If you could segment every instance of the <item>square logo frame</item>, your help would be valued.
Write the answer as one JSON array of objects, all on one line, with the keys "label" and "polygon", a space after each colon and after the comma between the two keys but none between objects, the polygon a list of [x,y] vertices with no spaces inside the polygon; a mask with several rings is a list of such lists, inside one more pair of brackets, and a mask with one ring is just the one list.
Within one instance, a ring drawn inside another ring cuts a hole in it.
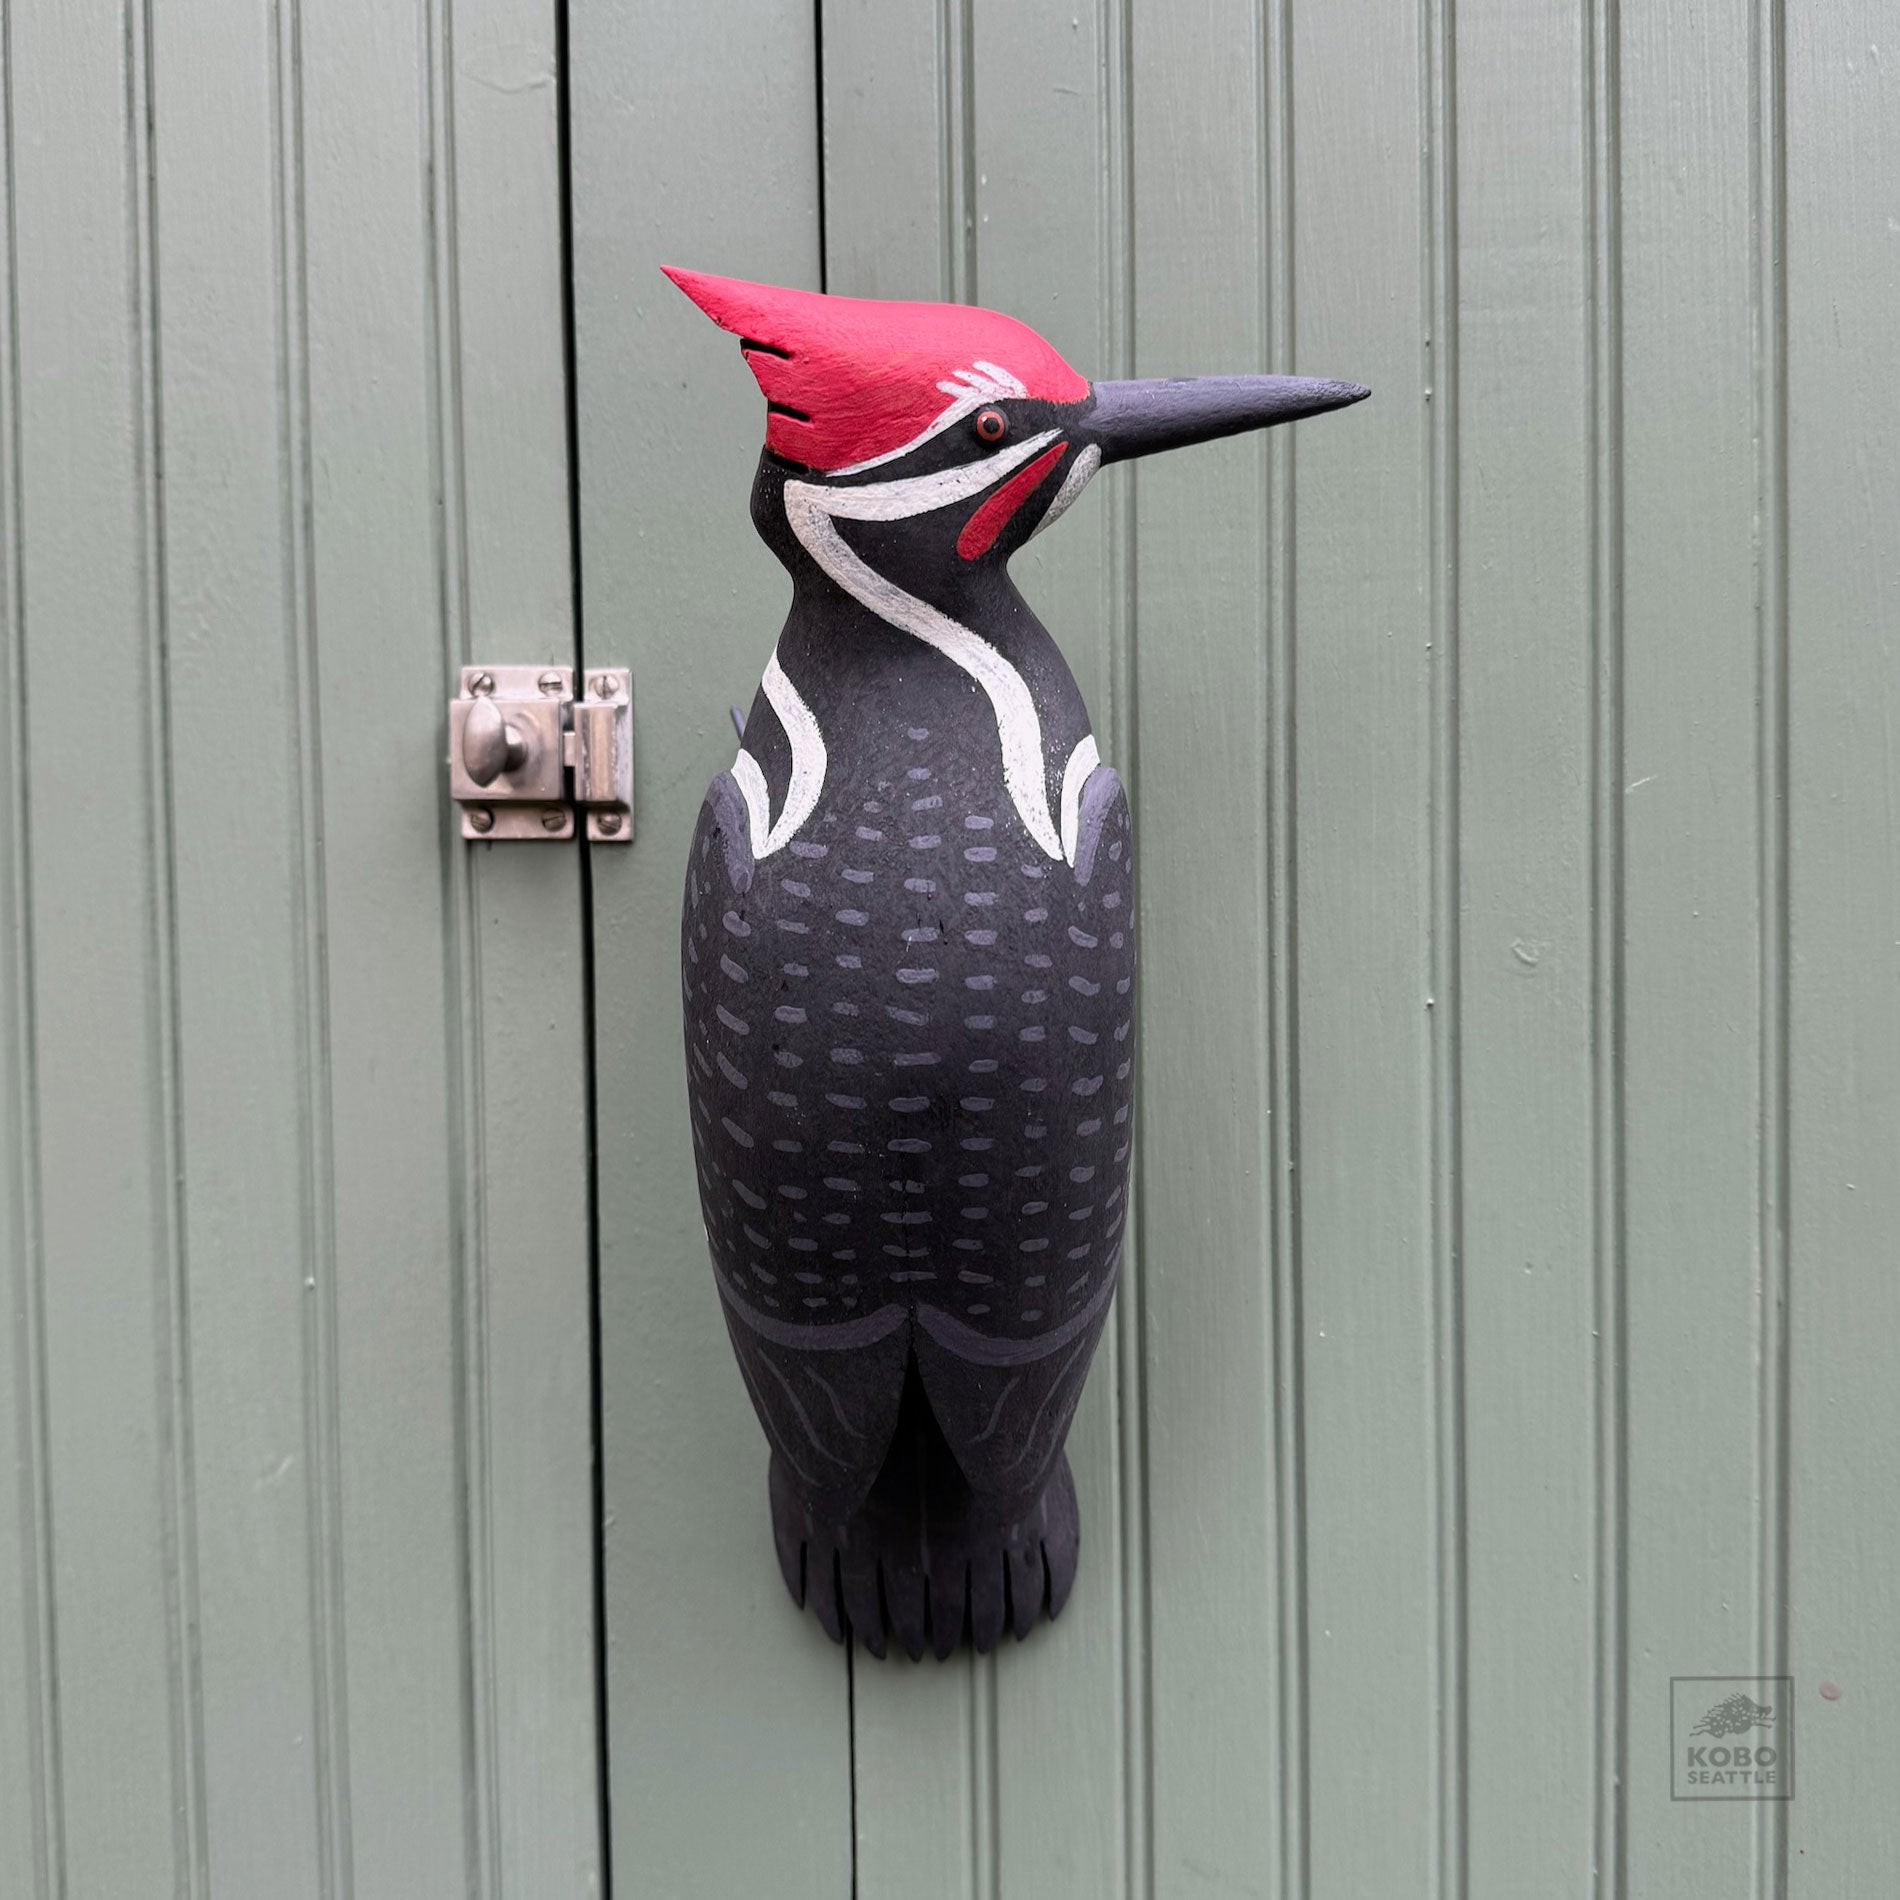
[{"label": "square logo frame", "polygon": [[1790,1801],[1796,1791],[1792,1676],[1679,1676],[1670,1678],[1670,1752],[1672,1801]]}]

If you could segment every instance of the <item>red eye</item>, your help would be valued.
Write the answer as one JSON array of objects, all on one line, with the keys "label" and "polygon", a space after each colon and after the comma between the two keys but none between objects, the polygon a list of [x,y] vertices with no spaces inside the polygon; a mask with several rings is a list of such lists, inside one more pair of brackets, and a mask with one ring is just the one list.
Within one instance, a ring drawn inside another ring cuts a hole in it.
[{"label": "red eye", "polygon": [[983,442],[993,445],[1003,440],[1008,430],[1007,418],[997,408],[986,408],[979,411],[975,419],[975,429],[978,436]]}]

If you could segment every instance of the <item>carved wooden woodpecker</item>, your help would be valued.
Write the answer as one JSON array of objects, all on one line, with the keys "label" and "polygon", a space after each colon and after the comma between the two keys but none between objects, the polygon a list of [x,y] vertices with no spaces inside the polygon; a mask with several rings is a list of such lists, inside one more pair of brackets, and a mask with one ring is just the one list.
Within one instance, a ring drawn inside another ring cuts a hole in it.
[{"label": "carved wooden woodpecker", "polygon": [[768,1490],[785,1583],[834,1638],[946,1655],[966,1633],[980,1651],[1062,1609],[1076,1573],[1079,1515],[1063,1442],[1117,1282],[1127,1210],[1135,1036],[1132,830],[1121,779],[1104,763],[1071,670],[1008,577],[1010,556],[1063,512],[1103,463],[1312,415],[1367,395],[1353,384],[1258,375],[1089,383],[1026,325],[978,307],[847,299],[669,269],[667,275],[740,345],[767,400],[766,444],[751,493],[754,525],[793,576],[793,600],[727,771],[712,781],[691,847],[682,935],[688,1082],[702,1206],[729,1333],[772,1450]]}]

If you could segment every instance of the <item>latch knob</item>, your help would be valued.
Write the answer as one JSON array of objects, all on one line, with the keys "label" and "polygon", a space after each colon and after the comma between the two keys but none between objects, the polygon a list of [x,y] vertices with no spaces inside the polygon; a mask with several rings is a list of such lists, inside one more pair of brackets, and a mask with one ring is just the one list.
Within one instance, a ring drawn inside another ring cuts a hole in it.
[{"label": "latch knob", "polygon": [[469,777],[478,785],[489,786],[501,774],[518,772],[529,758],[529,742],[519,727],[505,719],[492,698],[480,698],[469,708],[462,732],[462,761]]}]

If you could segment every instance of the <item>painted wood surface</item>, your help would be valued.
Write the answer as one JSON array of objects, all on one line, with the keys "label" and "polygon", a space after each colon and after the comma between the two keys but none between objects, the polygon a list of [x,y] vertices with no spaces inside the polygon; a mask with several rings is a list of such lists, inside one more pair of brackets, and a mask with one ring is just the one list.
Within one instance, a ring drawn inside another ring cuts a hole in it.
[{"label": "painted wood surface", "polygon": [[[1870,9],[1787,16],[1769,0],[1689,8],[1247,5],[753,4],[705,18],[588,3],[574,10],[577,383],[587,629],[636,665],[643,829],[630,859],[599,851],[607,1598],[616,1875],[630,1891],[918,1895],[1798,1894],[1877,1890],[1900,1870],[1882,1784],[1900,1763],[1882,1684],[1892,1669],[1894,1210],[1900,1071],[1890,760],[1895,592],[1882,548],[1899,468],[1886,437],[1894,110]],[[970,299],[1020,314],[1093,375],[1279,369],[1369,381],[1375,399],[1344,419],[1112,471],[1018,570],[1071,659],[1138,808],[1145,993],[1137,1249],[1071,1444],[1085,1515],[1084,1575],[1060,1625],[987,1661],[846,1663],[780,1594],[767,1541],[763,1448],[730,1365],[693,1216],[670,936],[684,839],[784,609],[784,586],[743,511],[762,415],[744,370],[654,274],[662,261],[858,294]],[[1669,1677],[1792,1673],[1802,1792],[1791,1807],[1670,1801]]]},{"label": "painted wood surface", "polygon": [[0,565],[5,572],[0,1239],[7,1321],[0,1396],[0,1892],[52,1896],[601,1893],[593,1686],[586,1091],[580,865],[573,854],[466,850],[444,805],[444,701],[464,657],[572,657],[554,19],[521,0],[232,8],[205,0],[79,11],[29,0],[5,8],[6,297],[0,303]]}]

